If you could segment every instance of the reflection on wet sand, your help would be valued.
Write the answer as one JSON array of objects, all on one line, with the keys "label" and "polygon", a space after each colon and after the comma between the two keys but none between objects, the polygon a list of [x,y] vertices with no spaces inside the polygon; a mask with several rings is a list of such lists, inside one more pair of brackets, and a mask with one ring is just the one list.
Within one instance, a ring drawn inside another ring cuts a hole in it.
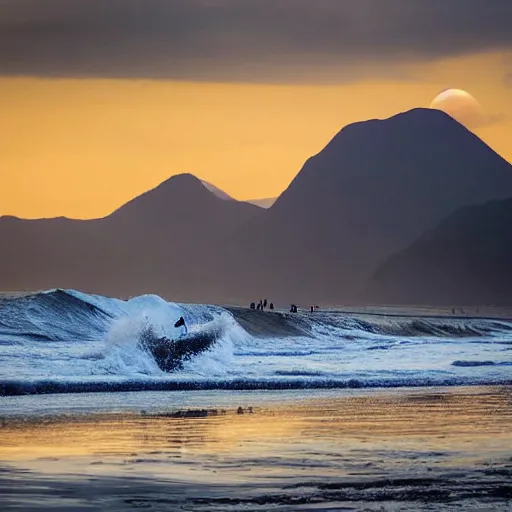
[{"label": "reflection on wet sand", "polygon": [[[362,503],[371,508],[376,500],[382,505],[414,503],[416,511],[432,499],[441,507],[471,499],[505,509],[512,496],[512,487],[508,483],[512,474],[512,394],[510,388],[462,388],[437,391],[428,390],[394,393],[374,393],[323,400],[310,400],[279,406],[257,407],[238,415],[236,410],[218,410],[193,414],[105,415],[37,420],[4,420],[0,444],[0,458],[5,469],[0,474],[0,495],[7,507],[23,504],[35,492],[42,507],[52,508],[38,489],[37,482],[42,479],[59,494],[65,486],[65,497],[73,496],[100,510],[108,494],[109,507],[122,509],[127,499],[137,499],[148,506],[162,503],[162,492],[169,505],[186,505],[188,510],[225,510],[227,506],[251,506],[250,510],[263,510],[268,506],[322,509],[335,503]],[[123,479],[132,490],[132,496],[112,489],[121,488]],[[87,498],[80,497],[86,480],[93,487]],[[17,494],[16,487],[22,483],[26,492]],[[111,481],[111,492],[104,484]]]}]

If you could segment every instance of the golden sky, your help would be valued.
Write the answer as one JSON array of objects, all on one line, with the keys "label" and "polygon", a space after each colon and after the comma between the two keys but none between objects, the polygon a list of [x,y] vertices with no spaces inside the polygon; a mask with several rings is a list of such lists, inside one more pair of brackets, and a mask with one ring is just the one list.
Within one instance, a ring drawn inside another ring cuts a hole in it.
[{"label": "golden sky", "polygon": [[216,185],[238,199],[251,199],[277,195],[286,188],[308,157],[321,150],[335,133],[348,123],[373,118],[384,118],[415,107],[427,107],[438,92],[448,87],[466,89],[477,99],[494,122],[475,132],[508,160],[512,162],[512,87],[504,78],[505,55],[496,51],[410,64],[403,68],[404,75],[382,79],[367,78],[336,84],[277,84],[191,82],[171,79],[74,78],[0,77],[0,213],[30,218],[60,216],[91,218],[106,215],[128,200],[175,174],[189,172]]}]

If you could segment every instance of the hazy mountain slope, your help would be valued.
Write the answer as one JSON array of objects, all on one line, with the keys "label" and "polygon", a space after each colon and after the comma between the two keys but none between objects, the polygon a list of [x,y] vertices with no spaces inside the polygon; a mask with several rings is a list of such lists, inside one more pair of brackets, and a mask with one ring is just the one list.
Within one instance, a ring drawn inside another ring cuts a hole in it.
[{"label": "hazy mountain slope", "polygon": [[260,199],[248,200],[246,202],[268,209],[269,208],[274,204],[277,199],[278,198],[275,197],[271,198],[264,198]]},{"label": "hazy mountain slope", "polygon": [[106,218],[88,221],[61,219],[24,220],[13,218],[0,218],[0,235],[5,249],[0,255],[0,290],[31,290],[37,288],[70,287],[112,295],[133,295],[141,293],[157,293],[182,299],[192,299],[215,292],[206,282],[211,270],[208,266],[210,255],[218,250],[239,226],[246,223],[262,210],[258,207],[241,202],[222,200],[210,192],[193,175],[177,175],[154,189],[132,200]]},{"label": "hazy mountain slope", "polygon": [[462,208],[456,211],[433,230],[426,233],[405,250],[389,258],[378,270],[371,284],[371,294],[375,301],[387,303],[451,305],[512,305],[512,199],[501,201],[494,201],[481,205]]}]

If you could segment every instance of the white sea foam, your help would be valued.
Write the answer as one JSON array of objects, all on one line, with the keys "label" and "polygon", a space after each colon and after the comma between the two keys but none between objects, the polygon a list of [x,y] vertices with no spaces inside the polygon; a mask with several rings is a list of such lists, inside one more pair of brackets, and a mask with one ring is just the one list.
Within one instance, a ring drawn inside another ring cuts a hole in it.
[{"label": "white sea foam", "polygon": [[[510,364],[512,360],[512,325],[505,321],[474,319],[455,319],[400,317],[357,317],[336,313],[292,314],[286,321],[301,324],[303,336],[276,337],[268,328],[267,336],[255,337],[248,334],[228,311],[215,306],[169,303],[157,296],[147,295],[124,301],[70,291],[55,290],[27,298],[3,301],[0,310],[0,393],[35,392],[65,389],[66,383],[79,392],[81,383],[100,387],[129,383],[133,390],[139,385],[186,386],[256,388],[418,385],[438,385],[506,382],[510,380]],[[182,329],[173,325],[183,315],[190,333],[215,333],[215,342],[202,352],[184,360],[181,368],[171,373],[162,372],[153,357],[140,342],[145,333],[171,342],[180,336]],[[253,319],[264,324],[266,316],[258,315]]]}]

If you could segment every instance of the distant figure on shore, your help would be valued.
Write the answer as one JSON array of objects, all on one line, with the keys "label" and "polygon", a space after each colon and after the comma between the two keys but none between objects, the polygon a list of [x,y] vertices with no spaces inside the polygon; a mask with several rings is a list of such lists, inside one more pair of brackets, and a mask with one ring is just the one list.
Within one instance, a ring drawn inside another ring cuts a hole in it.
[{"label": "distant figure on shore", "polygon": [[255,308],[256,307],[254,302],[251,302],[250,305],[250,309],[254,310]]},{"label": "distant figure on shore", "polygon": [[311,306],[310,307],[310,311],[313,312],[314,312],[315,308],[313,305]]},{"label": "distant figure on shore", "polygon": [[259,303],[260,309],[261,310],[263,310],[263,301],[260,299]]},{"label": "distant figure on shore", "polygon": [[290,308],[290,312],[293,313],[297,313],[298,311],[297,306],[294,304],[292,304]]},{"label": "distant figure on shore", "polygon": [[261,310],[261,305],[259,302],[256,307],[256,310],[259,310],[257,311]]},{"label": "distant figure on shore", "polygon": [[271,301],[269,308],[272,312],[274,309],[274,305]]},{"label": "distant figure on shore", "polygon": [[267,299],[264,299],[263,304],[263,308],[266,308],[267,306]]}]

